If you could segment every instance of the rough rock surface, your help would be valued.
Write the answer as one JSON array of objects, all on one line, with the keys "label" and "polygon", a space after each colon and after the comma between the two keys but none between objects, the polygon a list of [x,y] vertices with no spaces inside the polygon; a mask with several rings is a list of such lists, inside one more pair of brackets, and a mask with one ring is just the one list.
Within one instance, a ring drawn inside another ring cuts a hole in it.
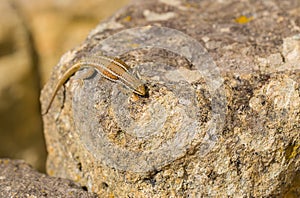
[{"label": "rough rock surface", "polygon": [[[122,87],[103,78],[98,74],[86,79],[81,85],[72,80],[60,90],[48,114],[44,117],[45,133],[49,155],[47,164],[48,174],[68,178],[80,183],[101,196],[130,197],[194,197],[219,196],[246,197],[299,196],[300,134],[300,13],[299,1],[281,1],[277,0],[261,1],[182,1],[158,0],[156,1],[136,1],[94,29],[90,34],[85,43],[65,55],[55,69],[51,79],[44,88],[41,99],[43,107],[47,104],[56,82],[65,70],[79,59],[92,53],[103,53],[107,55],[119,57],[131,66],[131,71],[145,82],[148,89],[148,96],[133,100]],[[80,78],[81,71],[73,77]],[[148,26],[133,30],[132,27]]]},{"label": "rough rock surface", "polygon": [[95,194],[89,193],[85,190],[79,185],[71,181],[70,180],[52,177],[40,173],[31,168],[28,164],[21,160],[0,159],[0,197],[64,197],[97,197]]}]

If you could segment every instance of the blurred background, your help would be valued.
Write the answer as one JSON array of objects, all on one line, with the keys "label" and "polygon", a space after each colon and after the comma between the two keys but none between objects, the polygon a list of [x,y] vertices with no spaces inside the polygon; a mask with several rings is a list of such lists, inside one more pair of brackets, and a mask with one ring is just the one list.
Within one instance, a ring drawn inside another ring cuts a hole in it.
[{"label": "blurred background", "polygon": [[130,2],[128,0],[32,0],[1,0],[0,3],[0,158],[6,158],[23,159],[41,172],[45,172],[46,149],[43,134],[43,129],[40,111],[39,96],[41,89],[49,77],[52,69],[58,62],[61,56],[67,51],[84,41],[89,32],[100,22],[111,15],[116,11]]}]

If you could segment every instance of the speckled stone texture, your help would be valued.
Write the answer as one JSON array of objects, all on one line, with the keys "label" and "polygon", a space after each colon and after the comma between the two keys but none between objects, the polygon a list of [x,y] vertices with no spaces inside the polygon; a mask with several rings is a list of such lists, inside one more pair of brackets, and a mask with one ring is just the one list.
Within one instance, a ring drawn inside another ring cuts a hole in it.
[{"label": "speckled stone texture", "polygon": [[[131,67],[130,72],[142,79],[148,90],[148,96],[133,99],[127,89],[103,78],[97,73],[81,83],[77,81],[83,71],[78,72],[59,92],[48,114],[43,117],[48,151],[47,171],[51,175],[72,179],[103,197],[273,197],[300,197],[299,167],[300,156],[300,1],[264,1],[182,1],[158,0],[156,1],[135,1],[95,28],[82,45],[64,55],[54,71],[41,96],[42,106],[46,104],[57,80],[67,69],[79,59],[91,53],[100,53],[121,58]],[[133,30],[129,28],[146,27]],[[167,27],[173,29],[161,29]]]},{"label": "speckled stone texture", "polygon": [[94,198],[98,197],[93,193],[89,193],[85,190],[79,185],[69,180],[47,176],[36,171],[30,166],[21,160],[0,159],[0,197],[51,197],[70,197]]}]

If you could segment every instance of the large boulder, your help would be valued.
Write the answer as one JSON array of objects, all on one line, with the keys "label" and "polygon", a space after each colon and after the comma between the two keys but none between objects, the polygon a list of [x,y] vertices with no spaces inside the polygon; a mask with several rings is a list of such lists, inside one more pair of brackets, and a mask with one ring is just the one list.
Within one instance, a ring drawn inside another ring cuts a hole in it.
[{"label": "large boulder", "polygon": [[48,152],[47,170],[50,175],[68,178],[87,186],[88,190],[103,196],[128,197],[192,197],[221,196],[246,197],[299,196],[300,94],[300,39],[299,28],[300,10],[298,1],[281,1],[277,0],[263,1],[182,1],[158,0],[156,1],[136,1],[96,27],[82,45],[64,55],[60,62],[55,68],[51,78],[44,88],[41,98],[43,109],[48,104],[55,85],[64,72],[79,60],[97,54],[116,56],[126,62],[131,68],[129,72],[141,79],[146,85],[148,94],[144,97],[131,97],[127,89],[118,83],[114,83],[104,78],[98,73],[81,81],[84,71],[77,72],[59,91],[49,111],[43,118]]}]

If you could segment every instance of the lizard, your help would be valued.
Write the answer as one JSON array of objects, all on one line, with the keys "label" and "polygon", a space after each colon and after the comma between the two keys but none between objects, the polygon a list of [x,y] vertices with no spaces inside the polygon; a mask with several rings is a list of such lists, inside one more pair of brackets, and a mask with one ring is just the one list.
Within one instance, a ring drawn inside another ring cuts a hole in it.
[{"label": "lizard", "polygon": [[129,67],[126,63],[119,59],[101,55],[95,56],[88,56],[81,59],[71,66],[62,76],[57,82],[48,104],[47,104],[45,109],[42,113],[42,115],[47,114],[58,91],[68,80],[74,74],[79,70],[85,67],[90,67],[94,69],[105,78],[111,81],[116,82],[122,84],[134,93],[141,96],[146,96],[146,91],[145,86],[142,81],[133,75],[128,72]]}]

